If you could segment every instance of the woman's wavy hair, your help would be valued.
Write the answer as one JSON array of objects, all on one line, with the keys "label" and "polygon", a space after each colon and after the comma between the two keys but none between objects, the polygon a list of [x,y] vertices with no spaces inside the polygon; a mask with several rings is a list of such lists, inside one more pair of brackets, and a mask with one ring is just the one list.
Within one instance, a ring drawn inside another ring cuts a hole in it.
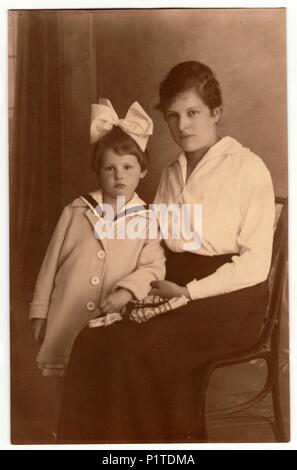
[{"label": "woman's wavy hair", "polygon": [[159,90],[159,102],[156,108],[164,112],[165,112],[177,95],[191,88],[195,88],[198,95],[209,109],[212,111],[216,108],[222,108],[222,97],[219,84],[213,72],[208,66],[196,61],[187,61],[178,64],[172,68],[164,80],[160,85]]}]

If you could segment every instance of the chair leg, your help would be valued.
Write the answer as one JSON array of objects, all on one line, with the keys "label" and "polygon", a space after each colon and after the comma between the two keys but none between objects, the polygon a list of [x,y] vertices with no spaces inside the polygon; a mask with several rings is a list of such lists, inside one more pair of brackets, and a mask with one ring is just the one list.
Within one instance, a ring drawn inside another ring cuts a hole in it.
[{"label": "chair leg", "polygon": [[277,370],[274,375],[274,382],[272,388],[272,399],[274,414],[275,421],[272,425],[274,431],[275,437],[277,442],[286,442],[286,440],[283,423],[280,396],[279,375],[279,371]]}]

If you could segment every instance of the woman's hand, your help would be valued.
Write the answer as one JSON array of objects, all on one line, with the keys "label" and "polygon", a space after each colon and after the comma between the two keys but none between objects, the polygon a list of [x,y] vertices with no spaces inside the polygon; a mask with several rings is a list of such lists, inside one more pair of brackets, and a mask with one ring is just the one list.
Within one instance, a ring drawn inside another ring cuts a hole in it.
[{"label": "woman's hand", "polygon": [[190,299],[189,291],[188,291],[187,287],[183,287],[169,281],[164,280],[162,281],[152,281],[151,284],[152,289],[149,294],[160,296],[158,297],[165,298],[169,298],[185,296]]},{"label": "woman's hand", "polygon": [[30,323],[34,338],[35,339],[37,343],[41,344],[43,341],[45,334],[46,323],[46,319],[38,318],[33,318]]},{"label": "woman's hand", "polygon": [[133,298],[133,294],[129,291],[125,289],[118,289],[118,290],[109,295],[100,305],[100,309],[103,315],[106,315],[110,313],[120,313],[123,307]]}]

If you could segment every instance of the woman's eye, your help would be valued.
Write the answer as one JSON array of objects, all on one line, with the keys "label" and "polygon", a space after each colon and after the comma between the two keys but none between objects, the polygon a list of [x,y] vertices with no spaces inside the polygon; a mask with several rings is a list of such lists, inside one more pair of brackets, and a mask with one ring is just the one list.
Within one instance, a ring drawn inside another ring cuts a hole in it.
[{"label": "woman's eye", "polygon": [[113,167],[109,166],[107,167],[105,167],[105,171],[108,171],[109,172],[113,170]]},{"label": "woman's eye", "polygon": [[125,170],[129,170],[133,168],[131,165],[125,165],[124,168]]},{"label": "woman's eye", "polygon": [[177,118],[177,114],[173,113],[169,113],[167,114],[166,115],[166,120],[175,120]]},{"label": "woman's eye", "polygon": [[199,111],[197,110],[190,110],[192,111],[188,111],[190,112],[188,113],[190,117],[192,117],[196,115],[197,114],[199,114]]}]

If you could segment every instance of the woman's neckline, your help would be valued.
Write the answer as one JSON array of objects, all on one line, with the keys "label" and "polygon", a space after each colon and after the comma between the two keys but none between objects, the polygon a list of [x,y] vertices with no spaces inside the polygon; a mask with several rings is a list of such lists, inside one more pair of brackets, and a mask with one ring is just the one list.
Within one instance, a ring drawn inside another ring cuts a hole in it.
[{"label": "woman's neckline", "polygon": [[[210,149],[212,149],[221,139],[222,141],[222,137],[218,136],[217,135],[217,139],[211,146],[201,149],[200,148],[201,152],[195,151],[199,154],[197,156],[195,155],[191,156],[191,154],[187,154],[185,151],[184,154],[186,158],[187,164],[186,179],[186,183],[187,183],[191,175],[197,166],[203,159],[208,153]],[[195,152],[192,153],[195,154]]]}]

